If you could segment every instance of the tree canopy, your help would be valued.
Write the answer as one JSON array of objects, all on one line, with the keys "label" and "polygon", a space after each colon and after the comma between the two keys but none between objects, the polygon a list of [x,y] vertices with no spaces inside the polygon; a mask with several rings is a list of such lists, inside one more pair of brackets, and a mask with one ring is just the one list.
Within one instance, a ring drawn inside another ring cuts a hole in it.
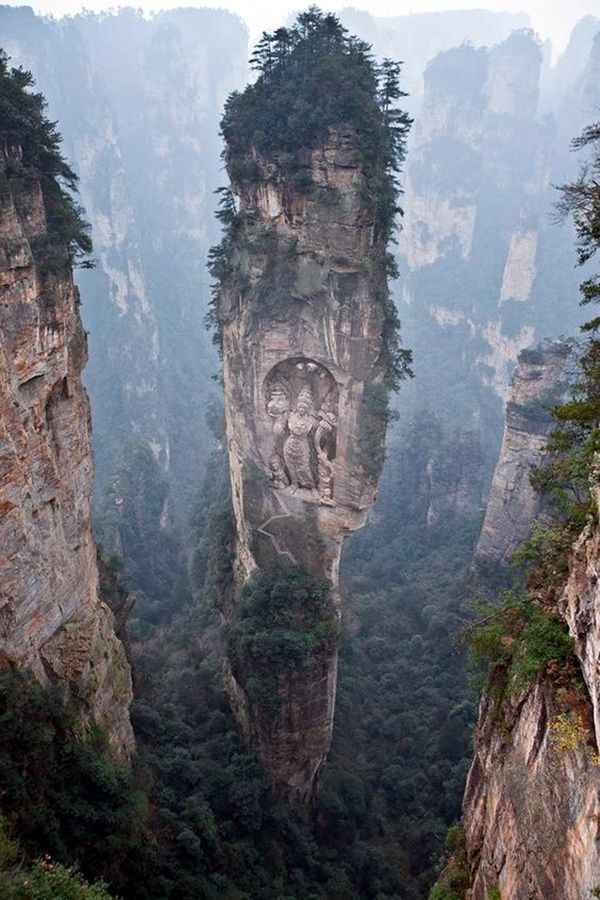
[{"label": "tree canopy", "polygon": [[[62,140],[55,123],[50,121],[45,114],[46,102],[42,94],[30,90],[35,83],[31,73],[21,68],[10,68],[7,54],[0,48],[0,136],[9,175],[30,175],[40,180],[44,197],[50,240],[66,246],[71,261],[88,267],[92,264],[84,259],[93,250],[88,226],[83,217],[83,210],[74,198],[78,180],[76,175],[64,158],[60,149]],[[20,154],[10,153],[20,147]]]},{"label": "tree canopy", "polygon": [[[251,147],[266,154],[280,151],[291,154],[300,149],[313,147],[330,125],[349,124],[356,128],[370,189],[386,239],[391,235],[395,215],[401,212],[398,203],[400,190],[396,175],[405,157],[405,144],[411,121],[407,113],[397,107],[397,102],[406,95],[400,86],[401,63],[386,59],[378,66],[368,44],[350,35],[335,15],[323,13],[313,5],[308,11],[300,13],[292,26],[263,34],[251,59],[251,65],[258,74],[256,81],[242,92],[234,92],[227,101],[221,127],[227,147],[226,157],[230,171],[234,179],[242,173],[236,162],[245,157]],[[251,171],[246,167],[242,172],[247,176]]]}]

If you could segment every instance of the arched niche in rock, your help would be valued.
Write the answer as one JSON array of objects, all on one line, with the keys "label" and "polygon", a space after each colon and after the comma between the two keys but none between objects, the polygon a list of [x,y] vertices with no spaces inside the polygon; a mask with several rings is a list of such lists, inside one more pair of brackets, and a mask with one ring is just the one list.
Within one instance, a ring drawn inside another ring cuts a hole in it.
[{"label": "arched niche in rock", "polygon": [[339,390],[333,375],[326,367],[314,360],[303,357],[292,357],[276,364],[268,373],[263,384],[264,408],[269,421],[271,434],[268,455],[269,476],[273,487],[299,495],[301,499],[332,505],[334,501],[334,482],[332,462],[335,458]]}]

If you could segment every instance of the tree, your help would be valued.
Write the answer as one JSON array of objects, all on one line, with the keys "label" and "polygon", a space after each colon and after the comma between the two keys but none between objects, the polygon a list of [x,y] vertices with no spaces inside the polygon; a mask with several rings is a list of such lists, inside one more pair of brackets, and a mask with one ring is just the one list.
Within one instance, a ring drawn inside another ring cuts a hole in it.
[{"label": "tree", "polygon": [[75,199],[78,178],[59,151],[62,140],[55,123],[48,120],[45,114],[46,102],[42,94],[31,91],[34,81],[31,73],[20,68],[9,68],[9,56],[0,48],[0,140],[5,150],[8,176],[27,173],[40,180],[45,204],[49,236],[54,245],[65,246],[71,262],[89,268],[92,264],[88,257],[92,250],[89,224],[84,221],[82,208]]}]

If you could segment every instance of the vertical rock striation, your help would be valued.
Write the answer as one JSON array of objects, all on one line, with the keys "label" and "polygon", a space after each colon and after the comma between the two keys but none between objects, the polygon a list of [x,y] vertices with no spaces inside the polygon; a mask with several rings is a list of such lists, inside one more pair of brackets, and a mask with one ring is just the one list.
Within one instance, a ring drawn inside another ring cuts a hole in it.
[{"label": "vertical rock striation", "polygon": [[540,463],[550,432],[556,426],[549,410],[561,400],[567,385],[565,369],[570,352],[568,344],[557,342],[546,347],[521,353],[512,381],[511,395],[507,406],[503,439],[488,498],[484,520],[475,553],[476,562],[497,565],[509,565],[511,557],[528,535],[532,522],[540,510],[541,498],[530,483],[531,467]]},{"label": "vertical rock striation", "polygon": [[131,677],[123,646],[115,636],[113,614],[100,599],[96,551],[90,525],[90,498],[93,480],[89,404],[80,377],[87,355],[86,339],[79,315],[79,299],[65,245],[49,235],[45,199],[41,184],[24,160],[21,146],[3,138],[0,153],[0,656],[2,662],[30,672],[42,682],[62,685],[67,698],[76,699],[78,728],[83,732],[96,725],[106,731],[114,758],[127,759],[134,745],[128,710],[131,697]]},{"label": "vertical rock striation", "polygon": [[[252,178],[233,178],[233,190],[239,199],[240,221],[231,255],[232,271],[222,290],[220,302],[227,429],[233,501],[237,531],[235,562],[237,584],[242,586],[256,569],[276,573],[282,562],[301,566],[317,579],[328,578],[333,584],[336,605],[340,554],[344,538],[364,523],[374,498],[382,463],[385,426],[383,372],[386,282],[379,243],[374,237],[374,212],[365,190],[366,181],[355,130],[351,127],[330,127],[320,145],[301,153],[300,177],[311,189],[298,191],[299,173],[291,175],[284,155],[253,155],[255,172]],[[335,696],[337,655],[333,646],[280,690],[280,711],[269,725],[255,702],[252,709],[243,684],[231,672],[230,685],[236,711],[275,785],[292,798],[306,799],[330,744]]]},{"label": "vertical rock striation", "polygon": [[[503,700],[500,713],[494,682],[488,685],[481,702],[473,760],[467,782],[463,807],[468,875],[472,900],[485,900],[493,887],[510,900],[542,900],[553,897],[569,900],[588,900],[600,886],[599,822],[600,818],[600,774],[598,750],[600,743],[600,686],[597,675],[600,668],[600,639],[598,569],[600,554],[600,529],[595,522],[585,529],[575,546],[570,562],[568,579],[557,608],[575,641],[575,652],[584,681],[574,672],[566,672],[551,664],[536,684],[513,698]],[[600,489],[597,483],[593,490],[596,507],[600,510]]]},{"label": "vertical rock striation", "polygon": [[[475,741],[475,754],[468,778],[463,808],[471,900],[487,900],[494,887],[509,900],[546,900],[551,897],[566,900],[588,900],[600,884],[600,855],[598,851],[599,779],[589,702],[567,683],[562,684],[550,674],[508,708],[500,725],[495,708],[495,700],[488,694],[483,698]],[[575,735],[576,745],[567,751],[558,743],[552,726],[565,716],[572,717],[574,708],[579,709]]]}]

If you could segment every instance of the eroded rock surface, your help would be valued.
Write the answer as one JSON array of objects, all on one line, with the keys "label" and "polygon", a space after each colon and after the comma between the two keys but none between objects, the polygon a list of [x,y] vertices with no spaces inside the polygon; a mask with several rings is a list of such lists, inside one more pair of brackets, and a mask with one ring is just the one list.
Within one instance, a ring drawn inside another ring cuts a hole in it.
[{"label": "eroded rock surface", "polygon": [[[299,565],[315,577],[331,579],[336,603],[340,554],[344,537],[363,524],[374,497],[383,458],[385,417],[382,411],[385,283],[380,242],[374,236],[374,212],[366,199],[365,180],[354,130],[331,128],[325,144],[302,155],[300,173],[311,189],[296,190],[283,159],[254,157],[257,176],[233,182],[243,220],[232,255],[233,273],[224,286],[221,299],[227,427],[233,499],[237,529],[236,579],[241,586],[256,568],[273,573],[282,561]],[[236,712],[275,785],[292,798],[307,799],[330,743],[334,707],[337,655],[331,648],[279,692],[280,709],[269,724],[257,706],[251,712],[243,685],[230,673],[230,687]]]},{"label": "eroded rock surface", "polygon": [[463,810],[467,853],[471,874],[470,900],[487,900],[493,887],[509,900],[585,900],[600,883],[600,855],[598,851],[599,786],[600,779],[594,739],[584,735],[574,750],[565,751],[557,741],[552,726],[563,715],[572,715],[576,703],[584,729],[589,719],[589,703],[567,686],[557,686],[551,674],[506,712],[502,724],[494,710],[495,699],[488,694],[482,701],[474,758],[468,778]]},{"label": "eroded rock surface", "polygon": [[558,342],[545,348],[522,353],[513,377],[510,399],[507,405],[503,439],[486,508],[485,517],[476,550],[476,561],[504,565],[510,564],[511,557],[528,535],[532,522],[540,510],[541,497],[531,485],[530,477],[531,467],[541,462],[550,432],[555,424],[550,411],[565,392],[567,384],[566,368],[569,357],[568,345]]},{"label": "eroded rock surface", "polygon": [[[485,900],[493,887],[510,900],[546,900],[550,898],[588,900],[600,885],[600,769],[598,751],[600,736],[600,640],[598,566],[600,551],[600,529],[596,523],[590,523],[577,541],[570,562],[568,579],[557,606],[575,641],[575,653],[581,670],[564,671],[551,662],[539,682],[516,697],[500,700],[494,679],[488,686],[481,702],[474,757],[468,778],[463,809],[467,859],[471,885],[470,900]],[[600,490],[596,472],[594,491],[596,505],[600,509]]]},{"label": "eroded rock surface", "polygon": [[93,481],[89,405],[80,377],[87,355],[86,339],[79,316],[79,297],[64,247],[48,241],[44,201],[39,182],[31,176],[7,177],[7,166],[20,162],[20,147],[3,145],[0,160],[0,658],[32,673],[39,681],[61,684],[69,695],[78,697],[79,727],[83,732],[95,724],[107,732],[114,757],[127,759],[134,745],[128,710],[131,699],[131,675],[122,645],[113,632],[113,615],[99,597],[96,549],[90,526],[90,497]]}]

